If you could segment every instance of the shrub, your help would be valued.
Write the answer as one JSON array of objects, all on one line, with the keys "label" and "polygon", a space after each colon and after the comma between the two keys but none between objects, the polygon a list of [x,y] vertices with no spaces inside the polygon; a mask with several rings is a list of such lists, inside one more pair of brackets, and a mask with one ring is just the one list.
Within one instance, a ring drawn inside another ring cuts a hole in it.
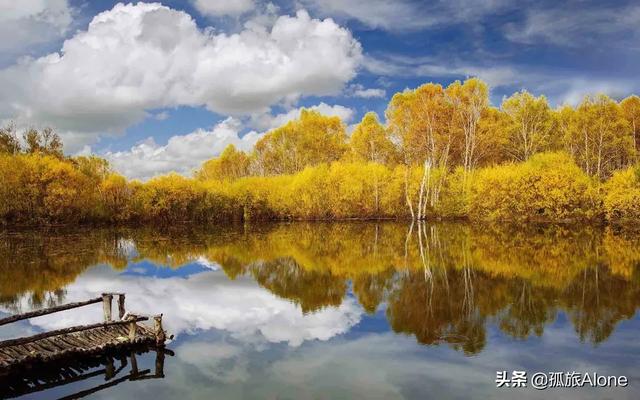
[{"label": "shrub", "polygon": [[640,164],[634,168],[629,168],[625,170],[616,172],[604,185],[604,207],[608,221],[621,221],[636,220],[640,218]]},{"label": "shrub", "polygon": [[507,220],[566,221],[596,218],[599,214],[600,204],[596,185],[574,162],[569,155],[562,153],[542,153],[534,156],[524,163],[503,165],[479,170],[475,175],[471,184],[469,211],[470,218],[484,220]]}]

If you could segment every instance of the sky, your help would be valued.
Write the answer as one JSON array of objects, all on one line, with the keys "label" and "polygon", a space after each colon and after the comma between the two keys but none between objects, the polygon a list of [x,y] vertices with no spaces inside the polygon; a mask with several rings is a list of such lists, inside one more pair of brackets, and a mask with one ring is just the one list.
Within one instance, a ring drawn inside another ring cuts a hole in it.
[{"label": "sky", "polygon": [[0,0],[0,124],[14,123],[19,127],[52,127],[62,136],[68,156],[94,154],[107,158],[116,170],[131,178],[146,179],[173,171],[188,175],[204,161],[219,154],[229,143],[248,152],[264,133],[298,116],[302,107],[341,117],[347,126],[354,126],[368,110],[376,112],[384,122],[384,111],[393,94],[431,81],[446,85],[455,80],[478,76],[491,86],[491,102],[498,107],[504,97],[524,88],[536,95],[545,94],[552,105],[577,104],[586,93],[605,93],[618,99],[640,91],[639,67],[640,55],[640,3],[629,1],[550,1],[462,0],[437,1],[387,0],[196,0],[126,3],[98,0]]}]

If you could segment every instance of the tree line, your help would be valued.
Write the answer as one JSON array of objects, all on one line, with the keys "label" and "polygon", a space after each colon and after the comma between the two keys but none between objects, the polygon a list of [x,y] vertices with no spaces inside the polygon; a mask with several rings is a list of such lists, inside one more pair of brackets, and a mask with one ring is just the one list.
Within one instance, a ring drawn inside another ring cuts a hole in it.
[{"label": "tree line", "polygon": [[0,130],[0,219],[7,223],[174,221],[213,221],[275,219],[409,218],[419,220],[438,218],[464,218],[479,220],[579,221],[633,221],[640,218],[640,98],[634,95],[619,101],[604,95],[587,96],[576,106],[551,107],[546,98],[522,90],[503,100],[498,108],[489,103],[489,87],[477,77],[445,86],[431,83],[395,94],[387,106],[384,125],[375,113],[367,113],[348,135],[346,125],[338,117],[324,116],[313,110],[303,110],[298,118],[265,134],[248,154],[230,145],[220,155],[205,162],[191,178],[170,174],[146,182],[130,181],[112,171],[107,162],[97,157],[63,157],[61,139],[51,130],[28,130],[20,141],[14,125]]}]

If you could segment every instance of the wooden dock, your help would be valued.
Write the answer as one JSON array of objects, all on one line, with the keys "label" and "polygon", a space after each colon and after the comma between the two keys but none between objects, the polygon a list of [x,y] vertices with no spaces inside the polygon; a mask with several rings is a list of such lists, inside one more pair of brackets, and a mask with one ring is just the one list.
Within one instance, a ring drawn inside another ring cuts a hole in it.
[{"label": "wooden dock", "polygon": [[[0,342],[0,377],[13,369],[26,366],[39,366],[56,360],[103,353],[107,351],[119,350],[140,345],[153,345],[159,347],[165,346],[166,334],[162,326],[162,314],[151,317],[154,323],[153,327],[148,327],[140,322],[150,320],[148,316],[129,313],[125,311],[125,295],[121,293],[106,293],[99,297],[80,302],[66,304],[11,316],[0,320],[0,326],[19,321],[99,303],[103,303],[103,321],[95,324],[75,326],[37,334],[32,336],[13,339]],[[114,296],[118,296],[118,320],[112,320],[112,303]]]}]

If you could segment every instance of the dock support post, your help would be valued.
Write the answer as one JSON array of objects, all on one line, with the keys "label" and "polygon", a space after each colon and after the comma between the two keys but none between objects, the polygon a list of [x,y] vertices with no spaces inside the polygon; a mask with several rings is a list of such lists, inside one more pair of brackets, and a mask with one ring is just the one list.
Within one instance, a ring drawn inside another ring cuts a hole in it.
[{"label": "dock support post", "polygon": [[164,378],[164,365],[165,357],[164,350],[162,349],[158,349],[156,350],[155,371],[155,376],[157,377]]},{"label": "dock support post", "polygon": [[129,338],[130,342],[133,342],[136,336],[137,328],[137,324],[135,318],[136,317],[133,317],[130,322],[129,325]]},{"label": "dock support post", "polygon": [[107,381],[111,379],[115,376],[115,369],[114,362],[113,358],[109,356],[106,360],[105,371],[105,380],[108,380]]},{"label": "dock support post", "polygon": [[163,314],[160,314],[153,317],[154,319],[154,328],[156,339],[156,345],[161,346],[163,346],[166,339],[166,335],[164,329],[163,331],[162,322],[162,318]]},{"label": "dock support post", "polygon": [[112,300],[113,296],[110,294],[104,294],[102,295],[103,301],[104,322],[110,322],[112,319]]},{"label": "dock support post", "polygon": [[121,320],[125,314],[126,310],[125,309],[125,295],[124,293],[120,293],[118,297],[118,303],[119,315],[119,319]]},{"label": "dock support post", "polygon": [[136,355],[134,351],[132,351],[130,355],[131,361],[131,375],[136,376],[137,376],[139,372],[137,362]]}]

